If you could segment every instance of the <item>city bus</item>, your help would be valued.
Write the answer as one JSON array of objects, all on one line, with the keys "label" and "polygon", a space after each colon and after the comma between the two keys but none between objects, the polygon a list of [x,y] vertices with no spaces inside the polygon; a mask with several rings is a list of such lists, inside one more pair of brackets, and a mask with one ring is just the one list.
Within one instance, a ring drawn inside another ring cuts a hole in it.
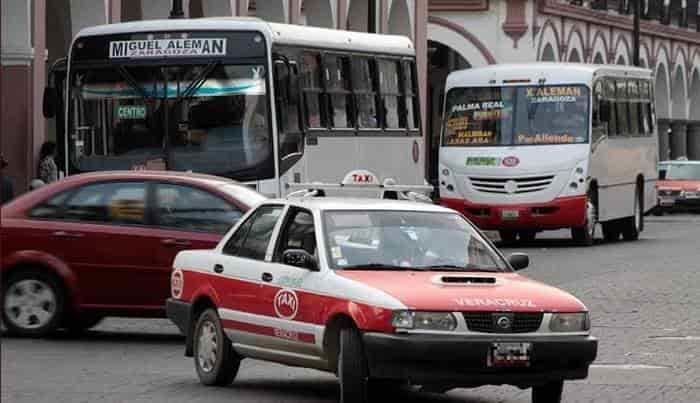
[{"label": "city bus", "polygon": [[650,70],[625,66],[605,66],[562,63],[535,63],[516,65],[498,65],[452,72],[447,79],[443,126],[439,156],[439,202],[463,213],[484,230],[498,230],[503,242],[531,241],[539,231],[569,228],[575,241],[590,246],[596,236],[597,224],[601,224],[603,238],[608,241],[637,239],[644,226],[644,214],[655,206],[655,185],[658,150],[652,75]]},{"label": "city bus", "polygon": [[67,59],[54,65],[45,94],[44,115],[56,118],[59,168],[67,175],[104,170],[173,170],[212,174],[238,180],[269,196],[284,196],[305,183],[384,186],[413,185],[426,191],[421,121],[417,87],[414,46],[409,38],[266,22],[255,18],[205,18],[140,21],[91,27],[81,30],[72,42]]}]

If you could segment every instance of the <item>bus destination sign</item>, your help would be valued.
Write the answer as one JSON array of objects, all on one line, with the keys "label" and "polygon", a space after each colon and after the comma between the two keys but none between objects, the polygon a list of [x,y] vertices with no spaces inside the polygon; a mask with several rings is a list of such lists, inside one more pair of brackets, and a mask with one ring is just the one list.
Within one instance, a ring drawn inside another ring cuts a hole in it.
[{"label": "bus destination sign", "polygon": [[111,59],[120,58],[154,58],[191,56],[198,57],[222,56],[226,55],[226,38],[174,38],[172,39],[131,40],[121,41],[111,41],[109,54]]}]

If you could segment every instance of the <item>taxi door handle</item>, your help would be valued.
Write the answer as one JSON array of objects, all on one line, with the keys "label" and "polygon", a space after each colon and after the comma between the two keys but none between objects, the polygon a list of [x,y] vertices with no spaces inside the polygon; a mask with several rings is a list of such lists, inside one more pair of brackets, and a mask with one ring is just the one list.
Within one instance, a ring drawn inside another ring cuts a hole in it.
[{"label": "taxi door handle", "polygon": [[218,273],[222,273],[224,271],[224,267],[220,264],[215,264],[213,268],[214,272]]},{"label": "taxi door handle", "polygon": [[61,238],[73,238],[71,239],[81,238],[85,235],[81,233],[62,231],[57,231],[52,233],[53,236]]},{"label": "taxi door handle", "polygon": [[262,277],[262,280],[266,282],[270,282],[273,280],[273,276],[271,273],[265,272],[264,272],[261,277]]}]

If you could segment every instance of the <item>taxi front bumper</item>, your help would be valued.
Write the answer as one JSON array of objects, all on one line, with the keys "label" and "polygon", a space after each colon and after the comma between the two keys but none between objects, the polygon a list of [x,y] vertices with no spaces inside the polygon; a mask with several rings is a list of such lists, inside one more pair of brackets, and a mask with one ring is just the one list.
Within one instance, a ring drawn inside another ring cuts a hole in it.
[{"label": "taxi front bumper", "polygon": [[[423,385],[446,385],[450,387],[475,387],[483,385],[498,385],[505,384],[528,387],[554,381],[587,378],[589,365],[596,359],[598,340],[590,336],[536,336],[530,337],[484,336],[470,337],[446,335],[430,335],[365,333],[363,337],[371,377],[387,379],[407,380],[414,384]],[[532,346],[529,366],[516,368],[496,368],[487,366],[487,358],[493,342],[531,342]]]}]

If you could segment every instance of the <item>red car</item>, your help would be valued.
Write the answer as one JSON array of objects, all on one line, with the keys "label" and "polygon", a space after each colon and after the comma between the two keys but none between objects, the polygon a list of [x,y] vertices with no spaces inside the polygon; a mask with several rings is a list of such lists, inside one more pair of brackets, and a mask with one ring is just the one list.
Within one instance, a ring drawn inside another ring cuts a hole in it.
[{"label": "red car", "polygon": [[657,184],[658,205],[654,212],[657,215],[661,215],[665,212],[680,209],[700,211],[700,161],[664,161],[659,163],[659,180]]},{"label": "red car", "polygon": [[249,209],[263,200],[264,196],[247,187],[227,179],[210,176],[169,172],[133,172],[106,172],[73,176],[26,194],[1,207],[2,243],[0,270],[2,277],[2,319],[9,333],[20,335],[43,335],[62,327],[74,330],[86,329],[95,325],[105,316],[165,317],[165,300],[169,295],[169,278],[174,257],[182,249],[213,248],[226,231]]}]

